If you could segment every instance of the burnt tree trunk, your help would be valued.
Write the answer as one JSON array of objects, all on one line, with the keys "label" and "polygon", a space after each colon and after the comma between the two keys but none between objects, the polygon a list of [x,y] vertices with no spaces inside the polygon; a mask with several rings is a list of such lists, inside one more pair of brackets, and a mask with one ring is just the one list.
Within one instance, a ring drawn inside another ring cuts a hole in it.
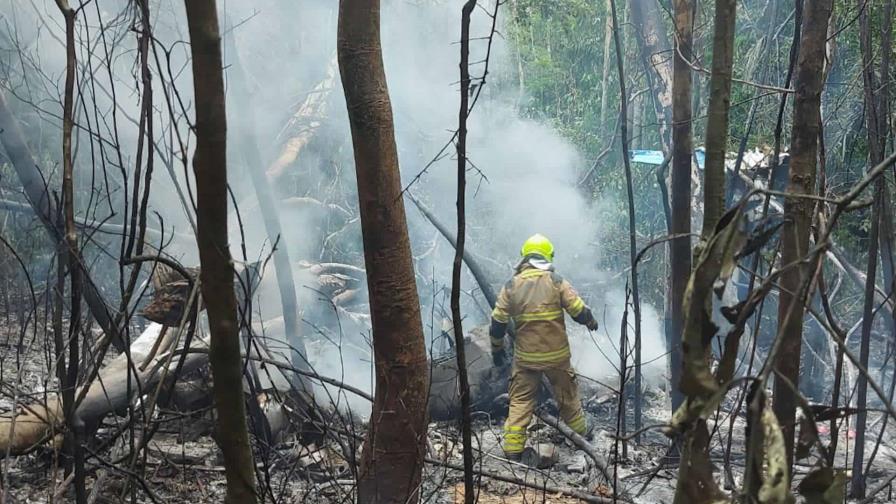
[{"label": "burnt tree trunk", "polygon": [[341,0],[338,19],[337,55],[352,134],[364,250],[371,310],[376,381],[375,395],[367,437],[362,454],[358,488],[360,503],[396,503],[415,502],[418,498],[425,452],[428,378],[427,358],[403,200],[391,105],[387,88],[380,39],[380,0]]},{"label": "burnt tree trunk", "polygon": [[[817,0],[805,2],[802,18],[799,54],[796,69],[789,182],[787,192],[793,194],[814,194],[821,98],[827,29],[832,9],[832,0]],[[798,390],[804,307],[804,294],[802,287],[812,272],[810,263],[803,263],[787,269],[781,276],[779,308],[778,312],[780,348],[775,364],[776,372],[789,380]],[[803,259],[807,255],[814,202],[804,198],[787,197],[785,201],[785,222],[781,231],[781,265],[785,266]],[[792,466],[793,458],[796,404],[795,392],[782,380],[775,380],[773,410],[782,429],[787,456],[788,466]]]},{"label": "burnt tree trunk", "polygon": [[476,5],[476,0],[467,0],[462,8],[460,51],[460,101],[456,149],[457,155],[457,237],[452,272],[452,284],[450,300],[455,345],[461,408],[461,423],[463,446],[464,478],[464,504],[473,504],[476,497],[474,485],[470,387],[468,378],[465,347],[460,303],[462,262],[466,233],[465,199],[467,159],[466,154],[467,120],[469,112],[469,93],[471,81],[469,70],[470,25],[472,12]]},{"label": "burnt tree trunk", "polygon": [[[75,412],[75,394],[79,371],[80,303],[81,297],[80,254],[74,217],[74,163],[72,147],[72,133],[74,122],[74,94],[76,61],[75,34],[76,11],[64,0],[56,0],[57,6],[65,19],[66,63],[63,106],[62,151],[63,170],[62,195],[65,246],[59,246],[58,281],[57,303],[55,313],[57,323],[54,329],[56,340],[57,375],[60,383],[64,416],[68,428],[65,434],[65,451],[71,458],[66,463],[67,470],[73,470],[75,497],[78,504],[86,504],[85,473],[83,452],[80,436],[82,425]],[[70,283],[70,313],[67,342],[64,346],[60,345],[62,338],[62,299],[65,287],[63,262],[67,264]],[[63,355],[65,346],[68,350],[67,362]]]},{"label": "burnt tree trunk", "polygon": [[690,0],[673,0],[676,39],[674,61],[672,102],[673,106],[671,209],[671,235],[684,235],[670,241],[670,257],[671,271],[669,287],[671,330],[667,333],[672,387],[672,411],[677,410],[684,400],[680,387],[682,364],[681,340],[684,323],[683,300],[691,270],[691,239],[688,235],[691,231],[691,215],[692,125],[692,99],[691,94],[692,70],[688,60],[692,58],[694,3]]},{"label": "burnt tree trunk", "polygon": [[215,0],[187,0],[185,4],[189,31],[194,82],[196,148],[193,160],[197,202],[197,239],[201,268],[200,273],[201,291],[207,310],[211,337],[209,358],[214,382],[213,390],[217,415],[216,440],[223,453],[227,485],[226,504],[256,503],[257,497],[253,459],[248,433],[244,395],[234,391],[242,391],[242,369],[233,266],[229,249],[227,209],[226,119],[221,40]]}]

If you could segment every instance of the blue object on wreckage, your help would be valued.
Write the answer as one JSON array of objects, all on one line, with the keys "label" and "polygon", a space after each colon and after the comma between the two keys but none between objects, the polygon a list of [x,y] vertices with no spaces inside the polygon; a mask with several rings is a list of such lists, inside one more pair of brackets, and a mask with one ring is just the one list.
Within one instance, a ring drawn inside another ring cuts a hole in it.
[{"label": "blue object on wreckage", "polygon": [[[662,165],[664,158],[662,151],[654,150],[630,150],[630,158],[632,162],[654,165]],[[704,169],[705,157],[705,151],[703,148],[699,148],[694,151],[694,156],[700,169]]]}]

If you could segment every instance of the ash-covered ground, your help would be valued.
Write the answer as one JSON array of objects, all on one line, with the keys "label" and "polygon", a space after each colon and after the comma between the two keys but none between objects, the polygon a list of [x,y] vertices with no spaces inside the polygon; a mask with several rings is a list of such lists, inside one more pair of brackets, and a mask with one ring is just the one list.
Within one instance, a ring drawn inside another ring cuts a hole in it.
[{"label": "ash-covered ground", "polygon": [[[504,459],[500,448],[501,414],[479,412],[474,415],[474,442],[479,502],[488,504],[547,502],[564,504],[583,501],[569,495],[570,490],[596,495],[628,494],[638,503],[671,503],[676,483],[677,461],[669,455],[669,440],[657,429],[646,430],[638,443],[617,441],[619,396],[585,377],[579,381],[587,415],[594,426],[592,443],[596,452],[608,461],[611,480],[604,478],[589,457],[553,428],[535,418],[530,428],[530,446],[539,448],[541,469]],[[130,431],[125,411],[107,417],[95,438],[87,444],[88,490],[92,503],[138,502],[192,503],[224,501],[225,479],[219,451],[213,439],[213,412],[207,408],[191,414],[163,409],[151,419],[139,418],[138,426]],[[345,449],[327,438],[314,442],[302,442],[290,435],[266,450],[256,442],[259,480],[264,482],[266,502],[353,502],[355,476],[345,457]],[[64,477],[59,454],[52,443],[37,447],[31,454],[1,460],[4,504],[72,501],[71,487]],[[18,346],[18,335],[6,331],[0,347],[0,368],[3,386],[0,398],[0,414],[9,414],[15,401],[21,406],[55,390],[42,340]],[[459,427],[454,420],[430,424],[423,488],[423,502],[440,503],[463,502],[462,461]],[[713,432],[712,457],[720,487],[729,488],[725,458],[730,419],[725,412],[733,407],[738,393],[732,392],[718,415],[709,419]],[[868,489],[876,490],[896,476],[896,450],[893,443],[894,426],[890,422],[869,474]],[[740,487],[745,459],[744,435],[746,419],[739,417],[734,420],[728,463],[736,488]],[[644,426],[659,425],[669,421],[667,392],[653,389],[644,396]],[[844,421],[835,465],[845,469],[851,459],[853,433]],[[155,431],[146,448],[136,457],[129,456],[131,443],[138,444],[149,430]],[[795,486],[813,466],[815,454],[797,464]],[[870,502],[893,502],[892,490],[885,486]],[[869,432],[877,432],[883,416],[872,412]],[[632,433],[633,415],[630,401],[625,408],[627,431]],[[818,423],[824,443],[829,443],[825,423]],[[873,451],[877,436],[869,436],[866,454]],[[357,424],[355,434],[362,434],[365,425]],[[495,479],[524,480],[527,485]]]}]

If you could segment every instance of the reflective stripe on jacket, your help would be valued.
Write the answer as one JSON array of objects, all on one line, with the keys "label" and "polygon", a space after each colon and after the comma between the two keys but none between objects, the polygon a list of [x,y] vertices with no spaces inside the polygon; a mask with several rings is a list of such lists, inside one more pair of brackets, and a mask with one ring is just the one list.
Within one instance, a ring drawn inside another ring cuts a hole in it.
[{"label": "reflective stripe on jacket", "polygon": [[[514,359],[521,366],[532,369],[555,367],[569,363],[570,351],[565,326],[564,311],[577,318],[587,307],[570,283],[553,271],[537,268],[524,262],[517,273],[500,291],[492,316],[493,320],[500,324],[506,324],[513,320],[516,328]],[[493,350],[503,348],[503,333],[500,338],[493,334],[492,341]]]}]

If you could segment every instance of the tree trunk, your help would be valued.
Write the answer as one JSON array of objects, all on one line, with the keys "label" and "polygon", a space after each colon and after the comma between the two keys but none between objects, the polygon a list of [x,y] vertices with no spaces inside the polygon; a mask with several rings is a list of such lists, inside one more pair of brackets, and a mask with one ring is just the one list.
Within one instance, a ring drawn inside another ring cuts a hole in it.
[{"label": "tree trunk", "polygon": [[[689,61],[692,57],[694,3],[690,0],[673,0],[676,37],[673,83],[672,177],[671,191],[672,235],[687,235],[691,230],[691,218],[692,126],[692,111],[691,94],[692,72]],[[679,388],[682,362],[681,341],[684,323],[683,300],[691,270],[691,240],[689,236],[683,236],[670,241],[670,255],[671,271],[669,289],[671,317],[671,329],[668,342],[672,389],[672,411],[677,410],[684,398]]]},{"label": "tree trunk", "polygon": [[[875,184],[875,191],[869,236],[867,272],[861,332],[860,351],[860,364],[864,369],[868,369],[870,350],[871,331],[875,316],[875,281],[877,269],[878,253],[879,219],[882,200],[882,194],[885,189],[884,178],[879,176]],[[859,410],[856,419],[854,453],[852,466],[851,493],[852,498],[865,498],[865,479],[863,471],[863,465],[867,416],[867,377],[861,373],[857,381],[857,387],[856,406]],[[869,128],[869,136],[874,135]]]},{"label": "tree trunk", "polygon": [[[860,350],[860,364],[867,369],[870,353],[870,342],[874,316],[876,271],[879,250],[887,298],[892,291],[893,272],[891,258],[892,227],[888,210],[890,199],[887,193],[885,174],[876,180],[869,238],[868,262]],[[860,44],[865,109],[870,167],[879,164],[883,159],[883,154],[886,143],[886,97],[877,95],[878,88],[875,76],[871,29],[871,19],[870,6],[859,4]],[[867,419],[867,377],[860,375],[857,381],[857,406],[859,412],[856,418],[856,432],[854,454],[852,463],[851,496],[855,498],[865,498],[866,484],[863,468]],[[889,81],[888,75],[884,72],[889,59],[882,55],[881,74],[884,81]]]},{"label": "tree trunk", "polygon": [[[880,232],[879,237],[882,272],[887,294],[891,298],[896,286],[894,282],[894,233],[892,221],[893,211],[890,193],[886,189],[882,195],[880,218]],[[881,35],[881,50],[880,76],[890,76],[890,60],[892,49],[892,28],[893,6],[892,2],[886,2],[882,16]],[[880,87],[878,122],[878,130],[882,155],[887,152],[887,140],[890,130],[889,118],[890,111],[889,96],[890,78],[883,78]],[[885,414],[875,447],[865,463],[865,472],[871,468],[890,420],[889,416]],[[891,332],[888,350],[892,350],[893,339],[896,335],[893,330],[896,325],[896,313],[891,313],[891,317],[887,319],[887,329]],[[888,400],[892,403],[894,391],[896,387],[896,374],[890,380]],[[886,373],[882,372],[882,381]]]},{"label": "tree trunk", "polygon": [[455,345],[461,408],[462,445],[464,468],[464,504],[474,504],[476,497],[474,482],[470,387],[468,378],[464,337],[460,304],[462,260],[466,236],[465,201],[467,160],[466,153],[467,124],[471,80],[469,70],[470,25],[472,12],[476,5],[476,0],[467,0],[462,8],[460,48],[460,101],[457,140],[456,144],[457,158],[457,237],[452,270],[452,282],[450,302]]},{"label": "tree trunk", "polygon": [[[277,204],[277,200],[263,165],[255,130],[255,119],[253,106],[245,106],[251,102],[251,95],[246,84],[246,80],[235,44],[231,43],[234,75],[230,82],[233,94],[237,95],[233,101],[238,111],[237,132],[236,137],[240,139],[241,151],[253,184],[267,235],[273,249],[272,256],[281,303],[286,341],[290,348],[292,365],[296,368],[305,371],[310,371],[306,350],[299,326],[299,311],[295,285],[288,246],[283,236],[280,214]],[[293,372],[290,382],[298,394],[302,395],[302,404],[313,405],[313,389],[307,377]],[[230,41],[235,38],[231,34]]]},{"label": "tree trunk", "polygon": [[706,131],[706,158],[704,170],[704,216],[701,236],[704,241],[711,235],[719,219],[723,214],[725,205],[725,160],[728,135],[728,117],[730,106],[731,86],[736,8],[736,0],[716,0],[712,57],[712,71],[710,85],[710,98]]},{"label": "tree trunk", "polygon": [[257,501],[253,458],[248,435],[244,395],[233,391],[242,391],[242,369],[233,268],[229,247],[227,223],[226,111],[220,34],[215,0],[189,0],[185,2],[190,39],[194,83],[196,147],[193,161],[197,202],[197,239],[201,268],[200,273],[201,291],[207,311],[211,341],[209,358],[214,382],[214,394],[217,417],[216,440],[223,453],[227,490],[225,502],[229,504],[253,503]]},{"label": "tree trunk", "polygon": [[376,381],[375,395],[367,437],[362,454],[358,488],[360,503],[399,503],[414,502],[419,498],[426,439],[428,374],[427,359],[401,185],[391,106],[387,89],[380,39],[380,0],[341,0],[338,23],[337,54],[352,134],[364,250],[371,311]]},{"label": "tree trunk", "polygon": [[[796,70],[789,182],[787,192],[795,194],[814,194],[821,98],[826,36],[832,8],[832,0],[806,1],[802,18],[799,54]],[[811,273],[811,264],[803,263],[782,273],[778,317],[779,322],[778,337],[782,339],[776,365],[776,372],[789,379],[798,390],[805,293],[800,291]],[[788,197],[785,201],[785,222],[781,231],[781,265],[788,265],[805,257],[808,251],[810,228],[814,203],[808,199]],[[783,431],[788,467],[793,463],[796,400],[795,393],[783,380],[775,380],[773,410]]]},{"label": "tree trunk", "polygon": [[[62,197],[65,238],[65,247],[59,246],[59,275],[56,312],[59,327],[53,328],[56,335],[57,374],[61,387],[62,405],[67,428],[65,435],[65,450],[70,459],[66,463],[66,470],[73,470],[75,496],[77,504],[86,504],[86,495],[83,450],[81,444],[82,423],[75,412],[75,393],[78,379],[80,358],[79,354],[81,282],[79,273],[81,261],[74,216],[74,196],[72,136],[74,121],[74,95],[76,60],[75,35],[75,23],[76,11],[72,9],[66,0],[56,0],[57,5],[65,20],[66,62],[63,108],[62,151],[63,170]],[[70,310],[68,336],[65,346],[60,345],[62,338],[62,298],[65,288],[63,256],[67,263],[70,282]],[[69,348],[67,362],[63,355],[65,347]]]},{"label": "tree trunk", "polygon": [[[628,129],[627,112],[628,95],[626,87],[623,60],[623,51],[620,39],[618,18],[615,1],[610,0],[612,27],[612,33],[616,50],[616,62],[620,91],[620,132],[622,142],[628,204],[629,238],[629,246],[631,270],[631,282],[633,306],[635,321],[634,362],[634,429],[637,433],[641,428],[641,344],[641,318],[637,266],[636,258],[637,254],[635,209],[632,173],[629,153],[630,147]],[[626,366],[622,364],[621,369],[621,378],[620,382],[621,390],[620,404],[624,406]],[[623,364],[627,350],[627,344],[621,344],[620,348]],[[625,412],[621,418],[623,428],[625,424]],[[627,326],[623,322],[623,335]],[[635,440],[640,441],[639,435]]]},{"label": "tree trunk", "polygon": [[670,44],[660,17],[660,5],[658,1],[652,0],[630,0],[631,19],[636,29],[639,50],[641,57],[653,95],[653,104],[660,135],[662,150],[667,153],[670,151],[669,127],[672,122],[673,93],[673,69],[668,56],[671,52]]},{"label": "tree trunk", "polygon": [[[604,30],[603,60],[600,108],[599,125],[603,137],[607,131],[606,114],[608,106],[609,90],[609,70],[611,66],[609,61],[611,46],[613,43],[613,29],[611,16],[606,16]],[[607,0],[606,5],[607,12],[612,10],[611,4],[612,0]]]},{"label": "tree trunk", "polygon": [[[494,307],[497,301],[497,294],[491,281],[496,275],[489,275],[481,266],[469,249],[469,247],[465,247],[463,251],[463,259],[468,268],[479,286],[483,296],[486,300],[490,308]],[[434,214],[417,199],[407,193],[411,200],[422,214],[451,245],[453,248],[457,248],[457,242],[456,238],[438,219]]]}]

